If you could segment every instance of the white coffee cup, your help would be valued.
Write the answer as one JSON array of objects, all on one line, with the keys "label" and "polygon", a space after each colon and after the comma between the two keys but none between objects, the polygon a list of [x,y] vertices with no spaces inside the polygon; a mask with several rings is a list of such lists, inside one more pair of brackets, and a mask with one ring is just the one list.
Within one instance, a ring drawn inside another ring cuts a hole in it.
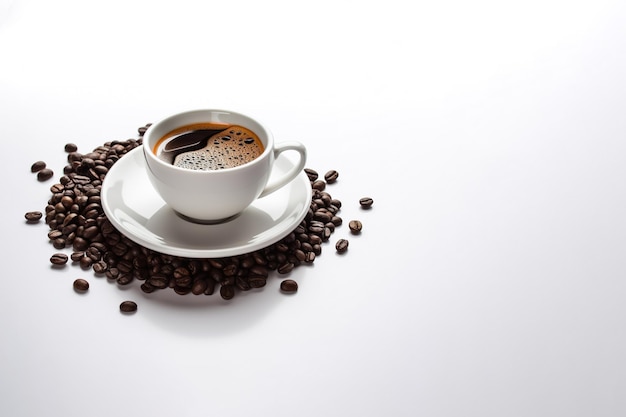
[{"label": "white coffee cup", "polygon": [[[180,216],[193,222],[210,224],[227,221],[237,216],[258,198],[264,197],[292,181],[304,168],[306,161],[306,148],[301,143],[293,141],[275,143],[271,132],[255,119],[233,111],[205,109],[182,112],[168,117],[151,125],[143,135],[143,148],[148,176],[153,186],[164,201]],[[222,123],[242,126],[254,132],[263,144],[264,149],[263,153],[251,161],[238,166],[216,170],[197,170],[179,167],[160,159],[155,153],[154,148],[158,141],[173,130],[186,126],[201,123]],[[297,162],[292,168],[277,178],[272,177],[272,182],[268,183],[276,158],[282,153],[289,150],[294,151],[299,154]]]}]

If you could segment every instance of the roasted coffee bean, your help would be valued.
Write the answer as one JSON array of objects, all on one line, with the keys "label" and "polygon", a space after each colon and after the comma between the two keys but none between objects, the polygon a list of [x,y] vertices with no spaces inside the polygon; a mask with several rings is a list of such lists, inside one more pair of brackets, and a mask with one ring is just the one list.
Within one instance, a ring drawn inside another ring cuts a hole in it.
[{"label": "roasted coffee bean", "polygon": [[331,170],[327,172],[324,177],[326,182],[329,184],[335,183],[339,175],[339,173],[335,170]]},{"label": "roasted coffee bean", "polygon": [[330,222],[332,218],[332,214],[328,212],[321,210],[319,210],[314,213],[313,219],[326,223]]},{"label": "roasted coffee bean", "polygon": [[298,289],[298,285],[296,281],[290,279],[286,279],[281,282],[280,287],[281,291],[285,292],[290,293],[296,292]]},{"label": "roasted coffee bean", "polygon": [[73,283],[73,288],[78,292],[86,292],[89,288],[89,283],[87,280],[78,278],[80,279],[76,279]]},{"label": "roasted coffee bean", "polygon": [[349,243],[348,240],[344,239],[339,239],[336,243],[335,248],[336,246],[336,251],[339,253],[343,253],[347,251]]},{"label": "roasted coffee bean", "polygon": [[[92,261],[97,262],[101,259],[102,259],[102,254],[96,247],[92,246],[91,246],[87,248],[87,252],[86,250],[85,253]],[[136,258],[135,257],[134,262],[138,262],[143,258]]]},{"label": "roasted coffee bean", "polygon": [[222,285],[220,288],[220,293],[221,297],[225,300],[229,300],[233,298],[235,294],[235,290],[233,285]]},{"label": "roasted coffee bean", "polygon": [[251,268],[250,269],[250,273],[266,278],[268,277],[269,272],[268,268],[262,265],[256,265]]},{"label": "roasted coffee bean", "polygon": [[309,231],[314,234],[316,235],[320,235],[323,233],[325,225],[324,227],[323,223],[315,222],[317,223],[312,223],[310,227],[309,225]]},{"label": "roasted coffee bean", "polygon": [[37,179],[40,181],[46,181],[50,179],[54,176],[54,172],[50,169],[49,168],[45,168],[40,170],[39,170],[37,174]]},{"label": "roasted coffee bean", "polygon": [[84,252],[80,252],[76,251],[70,255],[70,259],[74,262],[80,262],[80,261],[84,256]]},{"label": "roasted coffee bean", "polygon": [[63,206],[63,208],[67,210],[68,209],[74,204],[74,199],[71,197],[67,195],[64,195],[61,199],[59,203]]},{"label": "roasted coffee bean", "polygon": [[46,168],[46,163],[43,161],[36,161],[38,162],[34,162],[31,166],[31,172],[33,173],[38,172]]},{"label": "roasted coffee bean", "polygon": [[52,264],[57,265],[63,265],[67,263],[68,261],[68,257],[66,254],[62,253],[56,253],[51,256],[50,261]]},{"label": "roasted coffee bean", "polygon": [[43,216],[42,212],[38,211],[30,211],[25,213],[25,219],[30,223],[34,223],[39,221]]},{"label": "roasted coffee bean", "polygon": [[321,180],[317,180],[312,183],[312,188],[319,191],[323,191],[324,190],[326,186],[326,182],[325,182]]},{"label": "roasted coffee bean", "polygon": [[207,288],[207,281],[201,278],[200,278],[193,280],[193,286],[192,284],[191,292],[195,295],[199,295],[204,293],[204,292]]},{"label": "roasted coffee bean", "polygon": [[57,249],[64,249],[66,246],[66,242],[67,242],[66,238],[60,237],[55,239],[54,239],[52,243],[54,248]]},{"label": "roasted coffee bean", "polygon": [[267,278],[260,276],[253,275],[248,277],[248,284],[249,284],[251,288],[261,288],[265,286],[267,281]]},{"label": "roasted coffee bean", "polygon": [[317,235],[310,235],[309,238],[309,243],[312,245],[320,244],[322,243],[322,239]]},{"label": "roasted coffee bean", "polygon": [[134,301],[127,300],[122,302],[119,307],[121,312],[128,313],[134,312],[137,311],[138,306],[137,305]]},{"label": "roasted coffee bean", "polygon": [[361,207],[366,209],[371,207],[373,204],[373,199],[369,197],[364,197],[359,200],[359,203]]},{"label": "roasted coffee bean", "polygon": [[120,273],[116,280],[117,284],[123,286],[130,284],[133,281],[134,277],[132,274],[128,273]]},{"label": "roasted coffee bean", "polygon": [[163,289],[168,287],[169,285],[169,281],[168,277],[164,274],[156,274],[152,276],[146,281],[155,288],[159,289]]},{"label": "roasted coffee bean", "polygon": [[93,264],[92,268],[95,273],[97,274],[101,274],[105,273],[107,269],[107,265],[106,262],[101,260]]},{"label": "roasted coffee bean", "polygon": [[65,152],[69,153],[74,152],[76,152],[78,148],[74,143],[67,143],[64,148]]},{"label": "roasted coffee bean", "polygon": [[207,279],[206,281],[207,287],[204,292],[205,295],[212,295],[214,292],[216,283],[215,281],[211,279]]},{"label": "roasted coffee bean", "polygon": [[73,247],[75,251],[85,251],[87,248],[89,244],[85,239],[80,237],[76,237],[73,242]]},{"label": "roasted coffee bean", "polygon": [[80,267],[84,269],[90,269],[93,263],[93,260],[87,256],[82,256],[79,261]]},{"label": "roasted coffee bean", "polygon": [[357,220],[351,220],[349,223],[349,228],[353,234],[357,234],[361,232],[362,228],[362,224],[361,221]]},{"label": "roasted coffee bean", "polygon": [[278,267],[277,272],[280,274],[285,274],[289,273],[293,270],[295,266],[293,263],[289,262],[283,264]]},{"label": "roasted coffee bean", "polygon": [[304,262],[306,259],[306,254],[303,250],[299,249],[296,249],[294,254],[296,259],[300,262]]},{"label": "roasted coffee bean", "polygon": [[328,227],[324,226],[324,228],[322,236],[322,241],[325,242],[329,239],[332,233],[332,232]]},{"label": "roasted coffee bean", "polygon": [[336,227],[341,225],[343,221],[341,217],[337,216],[333,216],[331,219],[331,221]]},{"label": "roasted coffee bean", "polygon": [[62,235],[63,235],[61,231],[56,229],[52,229],[48,234],[48,238],[52,241],[58,238],[62,237]]},{"label": "roasted coffee bean", "polygon": [[317,180],[319,176],[319,174],[314,170],[309,168],[305,168],[304,171],[307,176],[311,182],[313,182]]},{"label": "roasted coffee bean", "polygon": [[50,187],[50,191],[54,194],[61,193],[65,190],[64,185],[60,184],[55,184]]}]

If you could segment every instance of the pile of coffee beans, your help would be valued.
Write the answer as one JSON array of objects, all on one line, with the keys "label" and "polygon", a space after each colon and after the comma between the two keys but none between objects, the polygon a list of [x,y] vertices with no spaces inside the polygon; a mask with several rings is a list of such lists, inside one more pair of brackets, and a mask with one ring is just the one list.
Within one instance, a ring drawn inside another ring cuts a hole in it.
[{"label": "pile of coffee beans", "polygon": [[[137,280],[145,294],[169,288],[179,294],[211,295],[218,291],[222,299],[231,300],[238,292],[264,287],[273,272],[284,275],[301,265],[312,264],[322,251],[322,246],[342,223],[339,213],[342,203],[325,191],[327,184],[334,183],[340,174],[332,169],[321,180],[316,170],[305,168],[313,191],[311,203],[305,218],[293,231],[279,241],[265,248],[241,255],[221,258],[188,258],[163,254],[144,247],[127,238],[112,225],[103,211],[100,196],[103,181],[111,167],[126,154],[142,144],[142,137],[149,125],[138,128],[139,138],[120,141],[109,141],[85,154],[79,152],[76,145],[69,143],[65,146],[67,164],[59,181],[50,187],[51,195],[45,209],[45,222],[49,227],[48,238],[56,250],[72,247],[71,261],[84,269],[92,269],[94,273],[125,286]],[[281,281],[281,292],[292,293],[298,290],[298,285],[292,278]],[[61,266],[68,262],[68,255],[56,252],[49,260],[56,266]],[[32,172],[45,172],[45,177],[51,176],[42,160],[31,167]],[[347,239],[339,239],[335,246],[338,253],[345,253],[348,247]],[[37,221],[42,215],[37,212],[28,212],[25,216],[28,223]],[[119,308],[125,312],[136,310],[136,304],[130,301]],[[362,207],[371,208],[372,198],[365,198],[360,201]],[[350,230],[361,232],[361,223],[352,221]],[[80,280],[80,288],[85,288],[85,283]]]}]

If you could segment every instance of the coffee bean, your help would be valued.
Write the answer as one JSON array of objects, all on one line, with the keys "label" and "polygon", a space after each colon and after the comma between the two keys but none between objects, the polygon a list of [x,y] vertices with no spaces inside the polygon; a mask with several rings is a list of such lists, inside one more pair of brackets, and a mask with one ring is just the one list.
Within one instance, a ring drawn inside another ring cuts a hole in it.
[{"label": "coffee bean", "polygon": [[43,182],[48,180],[54,176],[54,172],[50,169],[49,168],[45,168],[40,170],[37,174],[37,178],[38,180]]},{"label": "coffee bean", "polygon": [[205,280],[201,278],[194,280],[191,291],[194,295],[199,295],[204,293],[204,292],[207,288],[207,284],[206,280]]},{"label": "coffee bean", "polygon": [[83,279],[76,279],[73,283],[73,288],[78,292],[86,292],[89,288],[89,283],[87,280]]},{"label": "coffee bean", "polygon": [[317,172],[317,171],[314,170],[309,168],[305,168],[304,171],[311,182],[313,182],[317,180],[319,176]]},{"label": "coffee bean", "polygon": [[277,272],[280,274],[286,274],[290,272],[294,269],[295,265],[292,263],[288,262],[283,264],[278,267]]},{"label": "coffee bean", "polygon": [[121,312],[128,313],[135,312],[138,308],[137,304],[133,301],[128,300],[122,302],[119,307]]},{"label": "coffee bean", "polygon": [[95,263],[94,263],[92,267],[93,271],[97,274],[101,274],[105,273],[108,267],[105,261],[99,261]]},{"label": "coffee bean", "polygon": [[335,248],[336,246],[336,251],[339,253],[344,253],[347,251],[349,243],[348,240],[344,239],[339,239],[336,243]]},{"label": "coffee bean", "polygon": [[328,212],[321,210],[319,210],[314,213],[313,219],[326,223],[330,222],[332,218],[332,214]]},{"label": "coffee bean", "polygon": [[67,263],[68,261],[68,257],[66,254],[62,253],[55,253],[57,254],[52,255],[50,259],[50,262],[55,265],[63,265]]},{"label": "coffee bean", "polygon": [[327,172],[324,177],[326,182],[329,184],[335,183],[339,175],[339,173],[335,170],[331,170]]},{"label": "coffee bean", "polygon": [[312,183],[313,190],[314,189],[319,191],[323,191],[324,190],[326,186],[326,182],[325,182],[321,180],[317,180]]},{"label": "coffee bean", "polygon": [[39,221],[43,216],[42,212],[38,211],[31,211],[25,213],[25,219],[30,223],[34,223]]},{"label": "coffee bean", "polygon": [[72,143],[67,143],[64,148],[65,152],[69,153],[74,152],[76,152],[78,148],[76,144]]},{"label": "coffee bean", "polygon": [[93,263],[93,260],[87,256],[82,256],[79,261],[80,267],[84,269],[90,269]]},{"label": "coffee bean", "polygon": [[362,228],[362,224],[361,221],[357,220],[351,220],[349,223],[349,228],[353,234],[357,234],[361,232]]},{"label": "coffee bean", "polygon": [[60,230],[54,229],[48,233],[48,238],[52,241],[63,236],[62,232]]},{"label": "coffee bean", "polygon": [[290,279],[286,279],[281,282],[280,287],[281,291],[285,292],[290,293],[296,292],[298,289],[298,285],[296,281]]},{"label": "coffee bean", "polygon": [[221,297],[225,300],[230,300],[234,297],[235,293],[235,290],[233,285],[222,285],[220,288],[220,293]]},{"label": "coffee bean", "polygon": [[31,166],[31,172],[33,173],[38,172],[45,168],[46,168],[46,163],[43,161],[36,161],[38,162],[34,162]]},{"label": "coffee bean", "polygon": [[256,276],[251,276],[248,278],[248,282],[251,288],[260,288],[265,286],[267,281],[268,280],[264,277]]},{"label": "coffee bean", "polygon": [[56,249],[63,249],[66,247],[67,241],[65,238],[61,237],[54,239],[53,243],[53,247]]},{"label": "coffee bean", "polygon": [[84,256],[84,252],[76,251],[70,255],[70,259],[74,262],[80,262],[80,261]]},{"label": "coffee bean", "polygon": [[367,209],[371,207],[373,203],[373,199],[369,197],[364,197],[359,200],[359,204],[360,204],[362,208]]}]

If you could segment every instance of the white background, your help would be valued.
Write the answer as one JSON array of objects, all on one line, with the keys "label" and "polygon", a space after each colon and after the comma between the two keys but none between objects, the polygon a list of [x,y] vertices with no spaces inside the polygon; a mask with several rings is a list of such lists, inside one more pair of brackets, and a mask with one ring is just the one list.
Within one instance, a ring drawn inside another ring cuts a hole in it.
[{"label": "white background", "polygon": [[[0,0],[0,136],[2,143],[2,286],[0,290],[0,416],[252,416],[626,416],[626,184],[626,6],[620,1],[346,1],[138,1]],[[60,177],[65,161],[64,144],[72,141],[85,153],[106,141],[136,137],[137,127],[175,112],[206,107],[233,109],[256,117],[271,128],[277,140],[299,140],[309,148],[309,166],[322,173],[335,168],[341,176],[327,191],[344,203],[342,218],[362,220],[363,234],[351,237],[346,224],[337,230],[313,266],[296,268],[289,276],[301,284],[297,295],[280,294],[278,275],[263,290],[239,295],[229,302],[213,297],[180,296],[167,291],[146,296],[134,285],[124,289],[77,266],[53,269],[47,259],[56,251],[48,241],[46,224],[26,225],[24,212],[44,209],[52,182],[39,183],[29,169],[34,160],[45,160]],[[121,315],[117,306],[125,299],[137,300],[140,309],[133,315]],[[71,282],[81,276],[92,283],[88,294],[75,294]],[[349,253],[339,257],[332,246],[338,238],[350,239]],[[375,198],[372,210],[360,210],[357,200],[365,195]]]}]

